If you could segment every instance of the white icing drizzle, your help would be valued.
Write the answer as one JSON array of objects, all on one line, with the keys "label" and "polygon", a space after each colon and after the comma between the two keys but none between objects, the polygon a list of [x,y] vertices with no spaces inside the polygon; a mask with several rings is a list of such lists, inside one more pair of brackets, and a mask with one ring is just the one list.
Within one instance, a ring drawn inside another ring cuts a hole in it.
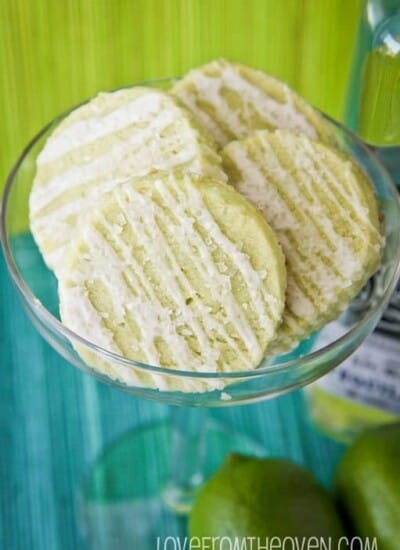
[{"label": "white icing drizzle", "polygon": [[99,317],[99,313],[92,305],[84,289],[74,286],[66,287],[60,284],[59,289],[61,309],[61,314],[63,318],[70,319],[79,319],[80,336],[88,339],[96,345],[101,346],[114,353],[119,353],[119,349],[116,345],[114,341],[113,335],[103,324],[98,322]]},{"label": "white icing drizzle", "polygon": [[[338,289],[350,287],[364,275],[366,251],[369,247],[378,251],[382,238],[370,219],[366,208],[358,208],[360,197],[350,184],[342,186],[320,155],[306,138],[292,137],[296,151],[293,161],[300,184],[293,178],[289,169],[283,167],[264,133],[260,132],[257,137],[243,142],[233,142],[225,148],[225,153],[241,174],[236,186],[250,201],[259,206],[277,233],[288,262],[287,306],[284,315],[284,324],[292,329],[294,334],[302,331],[292,314],[307,322],[315,322],[336,306]],[[350,238],[344,238],[338,234],[323,202],[315,199],[315,187],[320,185],[321,177],[329,184],[324,186],[324,195],[337,207],[337,214],[349,230]],[[291,200],[290,205],[283,199],[273,185],[268,183],[268,177],[259,169],[262,165],[278,180],[281,188]],[[311,283],[319,289],[318,298],[311,301],[296,282],[297,278],[306,290]],[[352,237],[364,241],[366,250],[357,255],[351,245]],[[273,137],[280,140],[283,147],[289,137],[278,131]],[[338,192],[341,200],[350,207],[346,210],[334,193]],[[302,190],[302,186],[307,190],[311,198],[307,197]],[[248,155],[251,146],[255,160]],[[356,181],[350,172],[351,181]]]},{"label": "white icing drizzle", "polygon": [[[301,191],[297,182],[286,169],[282,167],[275,153],[267,141],[262,144],[268,148],[269,160],[273,165],[280,177],[280,181],[285,182],[283,187],[291,200],[296,206],[296,213],[301,215],[301,224],[293,216],[291,226],[295,247],[307,255],[307,260],[304,266],[305,270],[305,277],[312,279],[320,286],[325,289],[330,289],[330,278],[326,276],[331,268],[327,265],[322,277],[316,278],[319,271],[315,269],[322,264],[318,257],[321,253],[324,260],[330,258],[334,266],[340,266],[340,276],[336,277],[337,282],[342,278],[352,278],[363,266],[361,258],[357,257],[349,241],[337,234],[333,222],[321,201],[314,199],[314,185],[320,185],[320,178],[316,170],[307,173],[299,171],[295,173],[302,184],[306,184],[310,193],[313,198],[311,204]],[[338,202],[338,208],[342,217],[346,217],[348,222],[353,226],[353,235],[357,234],[363,238],[364,236],[358,225],[350,222],[350,218]],[[324,195],[331,194],[328,185],[324,189]],[[281,202],[283,208],[289,210],[288,204]],[[268,210],[264,202],[264,212]],[[313,258],[318,259],[314,264]],[[305,175],[310,175],[309,179]]]},{"label": "white icing drizzle", "polygon": [[[41,162],[52,162],[72,149],[77,148],[92,142],[99,138],[127,127],[144,121],[160,112],[163,100],[162,95],[156,91],[146,91],[132,100],[124,103],[106,115],[98,113],[100,102],[111,100],[118,97],[118,92],[110,93],[100,93],[91,103],[81,109],[91,115],[80,120],[75,121],[66,127],[62,125],[47,143],[40,156]],[[133,93],[137,94],[139,89],[134,89]]]},{"label": "white icing drizzle", "polygon": [[[190,93],[185,94],[184,92],[177,92],[176,95],[182,100],[185,105],[198,119],[214,138],[217,144],[222,146],[231,140],[230,138],[222,128],[219,122],[220,119],[210,114],[206,111],[198,107],[196,99],[196,96]],[[227,121],[224,118],[224,123]]]},{"label": "white icing drizzle", "polygon": [[[212,281],[208,288],[213,298],[223,295],[224,299],[223,305],[227,315],[227,322],[233,326],[252,355],[257,356],[261,351],[250,325],[245,321],[242,310],[225,284],[227,277],[219,273],[205,244],[201,239],[198,233],[194,231],[192,223],[185,223],[189,216],[179,205],[183,202],[174,201],[161,180],[156,180],[154,186],[166,202],[171,210],[176,213],[185,231],[185,240],[179,242],[180,246],[186,241],[190,250],[195,249],[198,254],[197,258],[198,262],[197,266],[202,270],[204,279]],[[151,252],[155,252],[155,261],[168,264],[176,279],[185,285],[185,280],[170,248],[162,233],[158,227],[157,218],[163,221],[165,226],[168,221],[162,210],[153,204],[153,208],[148,207],[148,198],[138,194],[130,188],[125,191],[130,197],[130,212],[137,208],[136,216],[132,216],[132,224],[141,212],[149,212],[150,217],[142,224],[137,233],[142,240],[149,223],[153,228],[153,239],[151,237],[145,244],[147,248],[151,246]],[[169,274],[164,274],[162,269],[160,274],[169,293],[178,305],[181,312],[183,323],[191,325],[193,318],[192,311],[186,306],[182,296],[182,291]],[[195,205],[199,207],[200,194],[195,193],[195,197],[181,197],[181,199],[186,198],[186,209],[190,203],[191,210]],[[204,334],[199,342],[202,347],[207,345],[207,339]],[[196,208],[196,220],[200,222],[199,213]],[[188,190],[193,194],[193,186],[188,185]],[[226,339],[227,333],[223,329],[222,334]],[[185,320],[185,313],[189,313],[189,318]],[[197,197],[197,203],[190,200]],[[205,211],[204,205],[200,212]],[[207,326],[207,320],[202,324]],[[194,333],[199,337],[198,331]],[[154,250],[157,243],[157,251]],[[171,176],[170,182],[174,181]],[[210,236],[214,237],[210,231]],[[220,242],[216,241],[220,247]],[[208,323],[211,319],[209,315]]]},{"label": "white icing drizzle", "polygon": [[[297,185],[287,172],[279,163],[274,153],[269,149],[262,153],[268,154],[268,170],[273,171],[283,184],[286,191],[296,205],[296,210],[291,210],[272,185],[266,185],[265,176],[254,161],[248,157],[245,149],[240,143],[234,142],[226,149],[229,155],[246,177],[238,185],[239,191],[262,210],[278,234],[280,241],[289,230],[293,235],[290,242],[285,242],[285,254],[289,255],[293,246],[303,249],[307,242],[312,246],[314,242],[318,244],[318,251],[325,258],[331,258],[334,253],[340,257],[348,258],[351,266],[355,260],[353,250],[349,248],[346,243],[338,243],[334,238],[335,233],[331,222],[323,211],[319,211],[317,216],[315,210],[308,205],[299,191]],[[316,257],[315,253],[308,253],[305,268],[305,276],[319,284],[327,283],[327,288],[337,281],[337,276],[333,275]],[[319,239],[320,222],[325,223],[325,230],[324,240]],[[304,263],[304,259],[300,264],[296,264],[298,270]],[[315,208],[320,209],[319,205],[315,204]],[[296,219],[296,215],[300,217],[300,221]],[[343,245],[342,249],[338,249],[339,245]]]},{"label": "white icing drizzle", "polygon": [[[169,311],[164,310],[158,302],[157,307],[165,313],[166,317],[161,326],[157,317],[152,323],[147,322],[143,325],[146,329],[147,338],[154,339],[160,330],[163,338],[177,355],[177,359],[188,361],[188,371],[194,362],[190,360],[190,353],[188,347],[183,353],[181,342],[185,340],[179,336],[176,329],[183,325],[188,325],[198,341],[205,361],[205,365],[198,365],[199,370],[207,370],[216,370],[216,362],[219,356],[208,344],[208,338],[202,327],[205,323],[199,322],[187,304],[179,284],[179,267],[174,260],[173,254],[158,225],[156,216],[157,206],[147,197],[127,189],[125,196],[129,196],[129,226],[141,246],[145,248],[148,260],[154,266],[159,265],[158,277],[161,287],[172,299],[181,315],[177,319],[176,325],[171,321]],[[116,195],[117,200],[122,208],[127,206],[121,203],[122,196]],[[208,311],[205,306],[202,311],[203,319],[208,316]],[[156,300],[153,292],[152,301]],[[146,341],[143,346],[146,350]],[[142,213],[144,218],[140,219]]]},{"label": "white icing drizzle", "polygon": [[[346,219],[346,223],[352,226],[352,229],[357,236],[369,244],[371,240],[371,233],[367,234],[359,228],[362,226],[367,227],[377,240],[381,240],[380,235],[370,218],[370,211],[360,204],[360,196],[356,192],[356,187],[349,185],[345,185],[338,180],[330,170],[320,154],[316,154],[315,150],[308,141],[303,140],[302,145],[302,149],[297,152],[296,161],[296,165],[305,169],[310,173],[314,182],[315,182],[319,172],[324,175],[329,182],[324,191],[337,206],[340,211],[342,217]],[[348,180],[354,180],[354,175],[351,174],[350,161],[347,161],[346,169],[348,174]],[[349,209],[344,209],[340,203],[336,195],[338,195],[349,205]]]},{"label": "white icing drizzle", "polygon": [[[108,179],[101,182],[94,181],[89,183],[85,186],[84,197],[80,198],[76,197],[74,200],[65,202],[62,206],[59,206],[45,215],[41,215],[35,216],[32,220],[32,224],[39,232],[39,230],[46,234],[46,232],[50,235],[58,231],[67,230],[71,230],[71,224],[66,220],[70,217],[78,217],[80,213],[85,212],[91,209],[102,195],[114,189],[117,185],[131,180],[131,178],[121,177],[122,178]],[[63,240],[64,235],[60,234],[61,240]],[[58,235],[53,235],[54,239]]]},{"label": "white icing drizzle", "polygon": [[[85,227],[84,241],[90,248],[88,264],[83,264],[74,280],[76,294],[64,296],[64,302],[79,302],[88,273],[96,273],[96,279],[106,287],[112,304],[116,323],[124,323],[127,314],[132,318],[140,331],[141,337],[140,351],[144,354],[148,364],[159,365],[160,357],[154,343],[154,338],[158,336],[172,338],[175,352],[182,358],[189,357],[188,347],[184,339],[176,337],[172,329],[168,311],[162,307],[140,264],[136,261],[129,248],[122,240],[117,237],[116,242],[123,255],[123,262],[108,241],[103,238],[92,226]],[[103,326],[103,314],[91,307],[90,312],[90,324],[85,335],[89,340],[94,341],[91,335],[91,330],[95,336],[99,326]],[[108,341],[99,341],[95,343],[122,355],[124,353],[115,343],[111,349],[107,347]],[[80,331],[80,318],[73,317],[68,319],[64,314],[66,322],[77,326],[72,327]],[[162,389],[163,377],[154,373],[150,373],[158,388]],[[137,348],[133,346],[131,356],[135,355]],[[120,373],[120,367],[114,364],[114,368]],[[105,222],[105,218],[101,216],[101,224]],[[125,281],[126,277],[129,282],[129,287]],[[102,329],[98,333],[101,338]]]},{"label": "white icing drizzle", "polygon": [[[40,210],[66,192],[75,187],[81,186],[98,178],[103,179],[110,171],[110,167],[115,167],[111,173],[112,175],[117,167],[118,178],[110,178],[116,183],[131,176],[142,176],[157,170],[168,170],[178,165],[193,162],[192,170],[197,173],[201,170],[199,159],[201,152],[198,143],[193,141],[193,129],[179,123],[179,141],[178,137],[178,128],[173,128],[172,136],[168,138],[158,136],[168,127],[179,121],[174,114],[168,109],[156,114],[154,119],[143,129],[132,128],[132,132],[126,140],[110,145],[106,153],[99,157],[94,156],[91,161],[73,166],[44,183],[40,183],[32,196],[32,206],[36,212],[40,213]],[[38,168],[45,168],[46,163],[39,155],[38,162]],[[111,141],[112,137],[111,131],[108,135]],[[46,147],[41,154],[47,153]],[[53,143],[50,139],[48,143]]]},{"label": "white icing drizzle", "polygon": [[[152,203],[153,211],[146,221],[135,228],[131,225],[131,229],[136,231],[136,237],[142,240],[145,248],[152,255],[152,259],[155,264],[165,262],[173,270],[175,279],[171,279],[170,275],[161,270],[160,275],[164,288],[168,288],[168,292],[173,298],[180,313],[179,321],[182,325],[189,324],[199,342],[200,348],[204,349],[208,342],[208,337],[194,316],[192,311],[187,305],[182,294],[182,289],[191,296],[195,296],[195,291],[182,272],[168,243],[159,226],[159,220],[163,222],[163,226],[167,227],[170,221],[159,207]],[[215,321],[205,307],[202,312],[204,319],[203,325],[221,335],[244,361],[249,360],[226,331],[223,325]],[[137,213],[148,211],[148,199],[127,189],[126,193],[130,195],[131,204],[135,204],[138,208]],[[176,239],[190,257],[194,252],[186,233],[183,240],[179,240],[178,232],[174,231]],[[199,262],[195,265],[205,276],[203,280],[207,280],[207,274],[204,273],[203,264]],[[180,218],[181,227],[187,228],[185,223],[186,218]],[[256,340],[254,346],[259,354],[259,347]],[[233,318],[237,323],[236,328],[239,333],[238,319]],[[149,224],[152,229],[152,233],[148,234]],[[254,339],[254,335],[250,334],[249,338]],[[157,250],[153,250],[156,243]],[[209,370],[206,363],[206,370]],[[214,297],[219,294],[214,293]],[[246,336],[241,334],[242,338]]]},{"label": "white icing drizzle", "polygon": [[[276,100],[260,87],[253,84],[241,76],[238,70],[234,65],[224,62],[214,62],[216,70],[220,71],[218,75],[207,75],[201,68],[190,73],[186,81],[194,86],[198,97],[214,106],[218,120],[222,121],[238,139],[247,136],[249,132],[248,121],[252,119],[244,113],[242,121],[238,111],[234,111],[228,104],[221,92],[223,88],[234,90],[242,97],[241,109],[246,109],[246,104],[251,106],[266,123],[278,128],[289,128],[306,134],[310,137],[316,139],[318,135],[315,129],[302,113],[296,109],[292,101],[293,94],[288,87],[282,84],[282,88],[286,99],[285,103]],[[183,99],[203,122],[207,127],[212,126],[212,132],[218,133],[218,124],[196,103],[196,96],[190,87],[186,88],[184,79],[177,87],[177,95]],[[225,137],[219,130],[219,135],[214,136],[220,144],[225,141]]]},{"label": "white icing drizzle", "polygon": [[[65,287],[64,285],[60,285],[59,289],[62,318],[71,320],[70,323],[71,328],[76,328],[73,320],[79,319],[79,332],[80,336],[105,349],[116,354],[121,354],[121,349],[115,344],[113,333],[104,325],[102,313],[96,310],[89,299],[87,292],[82,292],[82,288],[78,286]],[[106,361],[99,356],[96,351],[90,352],[82,345],[76,345],[76,350],[90,363],[92,362],[104,364],[106,372],[114,378],[118,378],[127,383],[142,386],[144,381],[144,375],[138,370],[131,368],[124,367],[110,361]],[[149,371],[145,376],[150,378],[158,389],[167,389],[167,383],[164,376]]]},{"label": "white icing drizzle", "polygon": [[[214,241],[216,245],[234,260],[238,258],[229,255],[233,252],[224,247],[232,242],[222,234],[218,226],[204,205],[200,194],[188,185],[188,196],[184,195],[178,187],[174,187],[179,200],[175,199],[160,181],[155,183],[155,188],[162,193],[163,199],[170,209],[181,221],[185,237],[182,241],[182,245],[189,251],[196,251],[200,261],[196,263],[196,268],[203,274],[203,279],[209,281],[207,288],[215,299],[222,293],[231,298],[229,277],[223,274],[213,260],[209,249],[199,233],[195,229],[193,224],[186,210],[190,204],[190,210],[195,212],[197,221],[207,232],[209,242]],[[235,301],[230,301],[228,312],[231,316],[235,327],[238,332],[245,331],[241,336],[244,340],[252,341],[254,337],[247,321],[244,320],[243,311]],[[265,328],[270,325],[270,319],[265,323],[265,311],[255,299],[253,293],[253,305],[258,311],[260,323]],[[248,258],[243,254],[239,252],[240,258],[246,266],[246,273],[249,277],[254,271],[249,265]],[[269,298],[272,304],[275,298],[270,295],[266,296],[258,293],[256,299],[265,301]],[[260,286],[259,278],[255,283]],[[233,251],[237,252],[236,244]],[[239,265],[235,262],[235,266]]]},{"label": "white icing drizzle", "polygon": [[[259,321],[264,328],[270,327],[270,321],[266,315],[262,303],[269,303],[272,308],[275,318],[279,317],[279,312],[280,305],[276,298],[267,292],[261,276],[252,267],[247,255],[241,252],[237,245],[231,241],[225,236],[207,208],[206,209],[200,195],[192,186],[188,188],[188,203],[192,207],[196,205],[198,220],[208,234],[227,255],[231,258],[242,275],[244,281],[248,282],[248,289],[252,300],[252,304],[259,317]],[[181,198],[182,192],[177,188],[177,192]],[[214,271],[217,268],[213,267]]]}]

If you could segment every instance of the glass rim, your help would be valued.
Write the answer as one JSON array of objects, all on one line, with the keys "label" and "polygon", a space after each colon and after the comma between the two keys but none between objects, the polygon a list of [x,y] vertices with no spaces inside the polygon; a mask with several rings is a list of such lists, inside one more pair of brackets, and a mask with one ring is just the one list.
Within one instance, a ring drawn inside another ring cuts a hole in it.
[{"label": "glass rim", "polygon": [[[22,296],[29,307],[52,331],[61,335],[70,342],[80,344],[97,355],[119,365],[157,374],[207,380],[258,378],[267,375],[279,374],[300,369],[311,361],[317,361],[333,350],[344,345],[352,340],[355,334],[362,333],[364,328],[376,314],[388,302],[400,275],[400,239],[397,245],[397,265],[390,283],[386,285],[384,292],[365,315],[362,320],[328,345],[304,355],[273,364],[248,370],[230,372],[192,371],[160,367],[133,360],[112,352],[84,338],[66,326],[46,308],[42,304],[28,287],[19,271],[10,247],[6,225],[6,215],[9,197],[19,169],[28,154],[35,145],[55,124],[80,106],[86,104],[90,98],[59,114],[43,127],[27,144],[12,167],[6,181],[0,207],[0,237],[7,265],[13,281]],[[397,196],[398,192],[392,178],[379,158],[374,154],[369,145],[364,142],[356,135],[340,123],[328,115],[319,111],[328,122],[343,133],[360,147],[365,155],[372,159],[374,163],[384,175],[387,184],[393,197]],[[118,90],[137,86],[154,86],[178,81],[178,77],[143,81],[118,88]],[[400,196],[392,202],[396,205],[397,213],[400,219]]]}]

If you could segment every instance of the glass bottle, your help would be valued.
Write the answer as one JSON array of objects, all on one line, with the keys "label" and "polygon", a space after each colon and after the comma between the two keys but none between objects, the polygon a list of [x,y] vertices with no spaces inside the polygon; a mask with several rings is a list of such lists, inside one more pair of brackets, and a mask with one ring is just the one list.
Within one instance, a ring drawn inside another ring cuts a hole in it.
[{"label": "glass bottle", "polygon": [[[310,387],[308,393],[311,416],[322,431],[342,440],[349,440],[366,426],[392,421],[400,416],[400,281],[388,307],[376,329],[359,350],[333,371]],[[367,0],[364,4],[346,103],[345,122],[381,158],[400,190],[400,0]],[[359,300],[359,307],[368,297],[368,288]]]}]

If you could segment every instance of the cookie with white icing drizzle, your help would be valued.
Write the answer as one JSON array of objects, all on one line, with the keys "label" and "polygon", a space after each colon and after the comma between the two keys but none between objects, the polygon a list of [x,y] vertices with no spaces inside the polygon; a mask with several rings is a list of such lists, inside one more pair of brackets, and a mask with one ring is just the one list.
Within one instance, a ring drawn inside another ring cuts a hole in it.
[{"label": "cookie with white icing drizzle", "polygon": [[322,116],[285,83],[262,71],[240,64],[218,59],[196,69],[190,70],[171,90],[198,119],[214,138],[221,148],[231,141],[245,138],[255,130],[264,129],[272,130],[282,128],[305,134],[312,138],[328,143],[333,142],[333,137]]},{"label": "cookie with white icing drizzle", "polygon": [[[232,187],[216,180],[178,173],[168,173],[136,179],[118,186],[94,208],[70,246],[64,270],[59,280],[60,310],[64,324],[81,336],[94,343],[122,356],[152,365],[194,372],[228,372],[254,369],[260,363],[269,344],[274,338],[281,319],[284,306],[286,279],[285,261],[275,235],[260,212]],[[117,365],[78,349],[88,364],[128,384],[148,386],[164,390],[203,391],[223,386],[223,382],[210,383],[150,373]]]},{"label": "cookie with white icing drizzle", "polygon": [[326,145],[314,141],[303,135],[296,135],[284,129],[273,132],[259,131],[247,139],[230,143],[222,152],[224,166],[234,187],[262,211],[266,219],[276,233],[287,260],[287,300],[282,324],[279,330],[277,339],[269,349],[274,352],[288,349],[337,316],[359,291],[379,265],[383,241],[381,232],[378,206],[371,183],[353,161]]},{"label": "cookie with white icing drizzle", "polygon": [[189,112],[180,105],[175,98],[160,90],[142,87],[135,87],[108,93],[101,93],[89,102],[75,110],[62,121],[48,139],[37,160],[37,170],[30,198],[30,226],[35,239],[48,266],[57,273],[62,265],[65,248],[75,228],[100,196],[128,178],[171,169],[178,167],[199,174],[226,180],[212,139]]}]

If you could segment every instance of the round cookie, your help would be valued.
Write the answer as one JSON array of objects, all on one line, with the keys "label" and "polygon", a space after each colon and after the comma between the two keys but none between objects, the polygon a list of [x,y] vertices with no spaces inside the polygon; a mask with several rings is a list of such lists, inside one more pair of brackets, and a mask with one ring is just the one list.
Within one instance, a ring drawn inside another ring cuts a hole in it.
[{"label": "round cookie", "polygon": [[[215,180],[177,173],[170,173],[132,180],[117,187],[96,206],[71,244],[64,269],[59,280],[60,310],[63,323],[84,338],[115,353],[146,364],[195,372],[229,372],[253,369],[259,364],[280,323],[285,299],[286,275],[284,257],[274,234],[259,211],[230,186]],[[128,384],[154,387],[165,390],[201,391],[223,387],[223,382],[191,381],[182,377],[157,375],[119,366],[87,354],[83,356],[92,366]]]},{"label": "round cookie", "polygon": [[347,157],[326,145],[314,141],[303,135],[296,135],[284,129],[273,132],[259,131],[247,139],[230,143],[222,152],[224,166],[234,187],[262,211],[266,219],[276,233],[287,260],[287,298],[283,321],[276,340],[270,348],[270,352],[284,351],[291,348],[299,341],[337,316],[359,291],[379,265],[383,242],[380,228],[379,211],[372,185],[361,170]]},{"label": "round cookie", "polygon": [[92,100],[72,112],[59,124],[47,141],[37,160],[37,169],[29,202],[31,230],[48,266],[57,273],[62,265],[66,246],[76,226],[80,225],[81,219],[103,193],[133,176],[140,176],[177,167],[199,174],[226,180],[212,139],[188,111],[181,106],[174,97],[160,90],[142,87],[133,87],[110,93],[101,93]]},{"label": "round cookie", "polygon": [[274,130],[279,128],[288,129],[328,143],[333,143],[334,139],[322,116],[286,84],[260,70],[219,59],[191,71],[172,87],[172,91],[197,118],[210,133],[221,148],[233,140],[245,138],[255,130],[264,129]]}]

